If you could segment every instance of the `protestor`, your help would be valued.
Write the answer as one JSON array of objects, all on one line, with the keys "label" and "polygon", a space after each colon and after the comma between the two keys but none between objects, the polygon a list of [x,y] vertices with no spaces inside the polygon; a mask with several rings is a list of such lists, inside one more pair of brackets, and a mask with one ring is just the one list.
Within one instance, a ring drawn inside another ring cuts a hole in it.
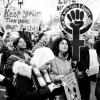
[{"label": "protestor", "polygon": [[[52,93],[54,89],[58,88],[57,87],[54,83],[50,82],[49,85],[47,82],[49,78],[50,81],[49,77],[50,76],[43,71],[48,69],[47,68],[46,64],[53,59],[54,59],[54,56],[51,50],[48,48],[42,47],[44,48],[40,48],[38,49],[34,52],[34,56],[31,59],[31,63],[29,65],[26,63],[22,61],[18,61],[14,63],[13,70],[13,71],[16,76],[16,80],[15,84],[16,82],[15,88],[16,86],[15,95],[15,100],[49,100],[49,97],[51,99],[50,100],[54,100],[52,99],[51,98],[53,98],[54,94]],[[44,54],[42,53],[45,52]],[[47,77],[47,81],[46,79]],[[43,73],[45,74],[42,74]]]},{"label": "protestor", "polygon": [[85,39],[85,47],[81,47],[80,50],[80,61],[77,62],[76,67],[77,67],[76,74],[78,80],[79,88],[81,95],[82,100],[90,100],[91,85],[90,80],[90,76],[93,75],[97,73],[95,73],[93,74],[93,70],[92,73],[90,67],[95,67],[93,68],[98,67],[98,63],[97,59],[96,52],[93,47],[94,45],[94,38],[93,34],[85,33],[83,38]]},{"label": "protestor", "polygon": [[[14,49],[11,53],[11,54],[7,60],[7,61],[5,65],[4,74],[7,80],[8,78],[11,82],[12,85],[13,82],[13,77],[14,73],[12,71],[12,67],[15,61],[21,60],[21,59],[28,62],[30,60],[31,54],[27,51],[26,50],[27,48],[25,40],[21,37],[20,37],[16,39],[15,40],[13,43]],[[8,100],[13,100],[14,97],[12,96],[14,96],[13,91],[13,86],[6,83],[6,88],[8,95]]]},{"label": "protestor", "polygon": [[[55,56],[55,58],[52,62],[52,64],[50,70],[50,76],[53,82],[57,83],[55,84],[60,84],[63,82],[61,81],[62,77],[63,77],[71,73],[72,71],[71,60],[72,54],[71,45],[68,39],[63,37],[61,37],[57,38],[54,42],[53,47],[52,49]],[[64,90],[62,86],[61,87],[61,91],[59,91],[60,93],[58,96],[58,100],[64,100],[68,99],[66,98]]]},{"label": "protestor", "polygon": [[88,77],[88,73],[87,72],[89,69],[89,51],[87,47],[82,47],[84,48],[80,48],[80,60],[81,61],[77,62],[76,66],[77,66],[76,74],[78,81],[79,88],[82,100],[89,100],[90,94],[90,78]]},{"label": "protestor", "polygon": [[3,69],[6,63],[7,59],[10,55],[11,51],[14,49],[13,44],[13,38],[11,38],[11,31],[8,31],[4,34],[3,39],[3,44],[0,50],[0,53],[2,53],[1,61],[1,65],[2,69],[1,67],[2,72],[1,72],[3,75]]},{"label": "protestor", "polygon": [[40,32],[39,37],[37,41],[37,42],[32,49],[33,54],[35,50],[42,47],[46,46],[49,40],[47,35],[43,33],[41,33]]},{"label": "protestor", "polygon": [[[35,79],[35,78],[32,74],[32,68],[34,68],[34,65],[33,67],[28,65],[23,62],[15,62],[13,68],[14,73],[17,74],[16,79],[16,84],[15,88],[16,86],[15,95],[15,100],[45,100],[52,96],[52,92],[54,88],[55,90],[56,86],[53,84],[51,84],[46,86],[46,85],[42,87],[39,89],[35,88],[36,83],[33,81],[37,81],[33,79]],[[38,75],[40,75],[39,72],[40,71],[35,70]]]},{"label": "protestor", "polygon": [[50,30],[46,32],[45,31],[45,35],[46,33],[49,39],[49,41],[46,46],[47,47],[48,47],[52,49],[53,45],[53,42],[58,38],[62,35],[61,34],[60,30],[56,30],[52,29],[54,30]]},{"label": "protestor", "polygon": [[26,31],[24,28],[23,31],[19,31],[20,38],[21,37],[23,37],[26,43],[27,47],[28,50],[32,50],[32,42],[31,37],[31,33]]},{"label": "protestor", "polygon": [[45,46],[46,47],[48,47],[52,49],[53,43],[55,39],[61,36],[61,32],[57,30],[51,29],[49,30],[48,30],[44,32],[39,34],[37,42],[33,48],[32,52],[33,51],[34,52],[37,48]]},{"label": "protestor", "polygon": [[[33,55],[29,54],[31,53],[27,51],[27,46],[25,41],[23,37],[20,37],[16,39],[13,41],[14,50],[12,52],[10,57],[9,57],[5,66],[5,74],[6,76],[10,76],[10,74],[12,74],[12,66],[14,62],[21,59],[25,61],[27,61],[31,59],[29,58]],[[11,72],[9,72],[10,70]]]}]

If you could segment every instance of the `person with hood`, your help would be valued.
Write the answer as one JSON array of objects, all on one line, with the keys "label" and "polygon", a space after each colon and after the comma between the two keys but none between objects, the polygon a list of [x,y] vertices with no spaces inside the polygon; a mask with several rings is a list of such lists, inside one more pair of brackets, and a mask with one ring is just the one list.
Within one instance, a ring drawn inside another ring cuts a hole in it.
[{"label": "person with hood", "polygon": [[25,41],[23,37],[19,37],[17,38],[13,41],[13,43],[14,49],[11,53],[6,62],[4,70],[4,75],[6,79],[9,79],[11,85],[8,84],[8,82],[4,82],[5,87],[6,85],[6,90],[8,95],[7,99],[9,100],[13,100],[14,98],[14,93],[13,95],[14,91],[13,93],[14,89],[12,84],[13,82],[13,77],[14,73],[12,72],[12,68],[15,61],[22,60],[27,61],[27,63],[32,55],[31,56],[30,52],[27,51],[27,46]]},{"label": "person with hood", "polygon": [[[54,99],[50,99],[55,95],[51,92],[54,92],[52,91],[58,87],[53,83],[49,81],[49,84],[46,82],[51,79],[49,77],[45,72],[46,68],[47,70],[46,64],[53,59],[54,59],[54,56],[51,50],[48,48],[43,47],[38,49],[34,52],[34,56],[31,58],[30,63],[31,64],[27,64],[27,62],[21,61],[23,60],[15,62],[13,66],[13,72],[16,76],[15,87],[15,100],[50,100],[48,99],[52,100]],[[44,73],[43,75],[41,72],[41,71]],[[45,52],[45,54],[42,53]],[[49,57],[48,55],[49,52]]]}]

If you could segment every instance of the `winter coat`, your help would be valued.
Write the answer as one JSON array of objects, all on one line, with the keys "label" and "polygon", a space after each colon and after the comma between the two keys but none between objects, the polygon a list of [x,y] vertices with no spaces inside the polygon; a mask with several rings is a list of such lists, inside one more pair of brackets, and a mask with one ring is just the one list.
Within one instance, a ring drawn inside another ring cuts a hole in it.
[{"label": "winter coat", "polygon": [[[62,82],[61,79],[58,79],[59,75],[64,75],[64,76],[68,75],[71,71],[72,70],[70,61],[66,60],[68,59],[66,58],[63,60],[62,58],[56,57],[55,58],[52,62],[50,70],[50,74],[51,80],[57,84],[61,83]],[[64,87],[60,92],[58,96],[59,99],[57,100],[67,100],[64,89]]]},{"label": "winter coat", "polygon": [[80,59],[79,63],[78,61],[76,65],[78,69],[78,72],[82,72],[82,74],[80,75],[76,75],[78,79],[79,88],[80,92],[82,98],[84,98],[84,100],[89,100],[90,92],[90,79],[87,75],[86,73],[86,69],[90,69],[89,68],[90,61],[89,63],[90,59],[89,54],[89,48],[87,47],[84,47],[80,48]]},{"label": "winter coat", "polygon": [[2,75],[3,73],[4,65],[5,65],[7,60],[10,55],[11,51],[5,46],[2,46],[0,50],[0,53],[2,53],[1,60],[1,68],[0,68]]},{"label": "winter coat", "polygon": [[[21,60],[19,59],[25,60],[25,57],[22,51],[18,50],[14,50],[11,54],[7,60],[6,64],[5,65],[4,74],[7,80],[8,78],[10,80],[10,84],[12,84],[12,85],[6,84],[4,85],[6,85],[6,89],[8,94],[8,96],[10,99],[8,100],[14,100],[11,98],[15,98],[12,96],[15,96],[11,94],[13,94],[14,87],[13,89],[13,78],[14,74],[12,71],[12,67],[15,61]],[[6,83],[7,83],[7,82],[6,81]]]},{"label": "winter coat", "polygon": [[[5,76],[8,77],[13,78],[13,74],[12,69],[13,63],[18,60],[22,60],[20,59],[25,60],[26,60],[25,56],[24,55],[24,51],[19,50],[16,50],[12,51],[12,52],[10,56],[7,60],[5,67]],[[30,55],[29,54],[29,56],[30,56]]]},{"label": "winter coat", "polygon": [[16,74],[17,75],[15,85],[16,83],[15,88],[16,86],[15,95],[15,100],[44,100],[48,98],[49,97],[51,97],[51,93],[48,87],[44,87],[37,90],[35,89],[35,85],[34,85],[36,80],[34,81],[32,80],[36,78],[32,77],[32,66],[29,66],[25,64],[24,66],[24,64],[22,65],[21,66],[19,62],[18,64],[14,65],[13,70],[14,74]]}]

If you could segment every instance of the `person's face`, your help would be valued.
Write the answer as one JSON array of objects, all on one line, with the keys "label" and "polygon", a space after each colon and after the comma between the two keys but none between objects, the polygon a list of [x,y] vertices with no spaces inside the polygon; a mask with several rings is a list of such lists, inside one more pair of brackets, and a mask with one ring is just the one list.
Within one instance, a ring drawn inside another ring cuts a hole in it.
[{"label": "person's face", "polygon": [[94,44],[95,40],[94,37],[92,37],[88,39],[90,40],[86,41],[90,44]]},{"label": "person's face", "polygon": [[66,40],[62,40],[59,45],[59,51],[63,53],[67,52],[68,48],[68,44]]},{"label": "person's face", "polygon": [[54,41],[61,35],[57,34],[52,34],[51,36],[51,40]]},{"label": "person's face", "polygon": [[41,40],[46,41],[48,41],[48,39],[47,35],[44,34],[41,39]]},{"label": "person's face", "polygon": [[43,35],[41,39],[40,40],[45,46],[48,42],[48,38],[47,35]]},{"label": "person's face", "polygon": [[20,38],[18,43],[18,47],[21,48],[26,48],[26,43],[24,39],[22,38]]},{"label": "person's face", "polygon": [[11,39],[9,39],[6,44],[7,47],[13,47],[13,40]]}]

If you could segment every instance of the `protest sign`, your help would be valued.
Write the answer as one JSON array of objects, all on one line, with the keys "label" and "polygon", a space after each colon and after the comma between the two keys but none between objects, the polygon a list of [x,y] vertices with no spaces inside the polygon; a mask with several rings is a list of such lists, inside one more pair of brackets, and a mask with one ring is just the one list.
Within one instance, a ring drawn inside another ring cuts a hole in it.
[{"label": "protest sign", "polygon": [[62,31],[62,28],[60,22],[60,15],[57,11],[55,14],[50,16],[50,19],[48,23],[47,22],[48,26],[52,29],[59,30],[61,29]]},{"label": "protest sign", "polygon": [[57,10],[60,12],[62,11],[64,7],[69,5],[69,4],[78,2],[78,0],[58,0]]},{"label": "protest sign", "polygon": [[5,12],[4,18],[5,20],[5,26],[6,30],[10,29],[13,30],[22,31],[24,27],[26,30],[27,31],[32,32],[37,31],[39,27],[40,21],[41,12],[33,10],[31,11],[27,10],[23,10],[12,7],[10,7],[6,9]]},{"label": "protest sign", "polygon": [[67,99],[68,100],[81,100],[80,91],[79,93],[78,82],[77,84],[76,78],[74,74],[74,72],[72,72],[66,76],[62,78],[62,82],[64,83],[64,88]]}]

